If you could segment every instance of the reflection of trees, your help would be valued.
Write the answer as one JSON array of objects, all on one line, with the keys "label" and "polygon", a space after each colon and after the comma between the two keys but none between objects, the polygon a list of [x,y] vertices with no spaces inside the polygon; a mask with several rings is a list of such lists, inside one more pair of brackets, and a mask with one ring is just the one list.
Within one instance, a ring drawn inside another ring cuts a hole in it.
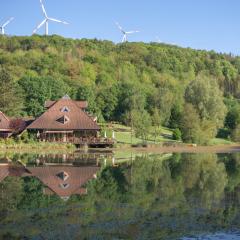
[{"label": "reflection of trees", "polygon": [[222,199],[224,195],[224,190],[227,183],[227,176],[224,164],[218,161],[216,154],[200,154],[198,155],[190,154],[187,155],[183,155],[182,160],[180,166],[180,174],[183,181],[185,191],[188,199],[194,199],[199,206],[200,203],[203,207],[210,208],[214,204],[219,203]]},{"label": "reflection of trees", "polygon": [[19,178],[11,177],[7,177],[4,181],[0,183],[0,215],[5,215],[8,211],[13,210],[11,211],[16,210],[19,204],[24,192],[23,193],[22,180]]},{"label": "reflection of trees", "polygon": [[[237,211],[239,208],[231,202],[227,205],[222,205],[224,198],[224,191],[229,185],[228,181],[233,175],[238,173],[238,165],[217,158],[216,154],[183,154],[181,155],[174,155],[170,158],[164,160],[161,156],[150,156],[138,157],[130,164],[124,164],[119,167],[105,167],[99,173],[97,179],[91,181],[87,184],[88,194],[84,196],[72,196],[69,201],[65,203],[55,200],[49,201],[41,194],[42,186],[35,180],[28,178],[21,182],[20,192],[24,191],[25,198],[20,194],[21,201],[17,203],[19,209],[28,213],[29,219],[33,218],[35,223],[31,222],[31,227],[39,232],[43,231],[43,236],[47,237],[50,230],[56,239],[60,236],[67,238],[67,233],[71,233],[73,237],[107,239],[116,236],[123,239],[135,239],[140,236],[144,239],[167,239],[172,238],[177,239],[185,233],[206,230],[224,226],[227,227],[240,218]],[[20,227],[30,223],[23,216],[16,221]]]}]

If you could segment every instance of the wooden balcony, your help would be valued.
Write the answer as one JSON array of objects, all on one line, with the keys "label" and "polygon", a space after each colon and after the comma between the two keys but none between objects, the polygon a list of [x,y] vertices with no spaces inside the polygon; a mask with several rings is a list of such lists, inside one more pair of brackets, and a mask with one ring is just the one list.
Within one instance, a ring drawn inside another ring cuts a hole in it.
[{"label": "wooden balcony", "polygon": [[51,137],[44,135],[43,134],[40,138],[41,141],[51,142],[62,143],[71,143],[80,146],[86,146],[86,145],[90,147],[113,147],[113,146],[116,142],[116,140],[114,139],[98,137],[83,137],[65,136],[64,137],[52,136]]}]

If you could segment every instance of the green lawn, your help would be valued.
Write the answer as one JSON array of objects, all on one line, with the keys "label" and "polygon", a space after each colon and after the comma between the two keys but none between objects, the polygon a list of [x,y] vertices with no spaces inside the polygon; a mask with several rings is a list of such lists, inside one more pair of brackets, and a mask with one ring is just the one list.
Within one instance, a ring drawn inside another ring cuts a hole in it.
[{"label": "green lawn", "polygon": [[[141,143],[144,141],[142,139],[138,138],[133,134],[133,136],[131,136],[131,128],[123,125],[117,124],[113,124],[113,128],[115,132],[115,136],[118,142],[120,143],[131,144],[136,144]],[[156,139],[156,142],[173,141],[172,138],[172,131],[169,129],[164,127],[160,127],[158,131],[159,131],[159,134]],[[153,143],[155,142],[155,138],[154,134],[155,130],[152,126],[151,133],[146,142]]]},{"label": "green lawn", "polygon": [[213,138],[215,139],[210,140],[209,145],[230,145],[235,143],[231,141],[230,140],[218,138]]}]

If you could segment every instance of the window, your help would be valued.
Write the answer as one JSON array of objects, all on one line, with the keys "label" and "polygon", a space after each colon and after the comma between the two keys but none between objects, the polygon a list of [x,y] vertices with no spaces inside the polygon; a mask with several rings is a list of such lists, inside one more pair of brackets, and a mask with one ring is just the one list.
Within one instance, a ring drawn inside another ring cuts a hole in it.
[{"label": "window", "polygon": [[70,112],[69,108],[66,106],[64,106],[61,110],[61,112],[67,113],[65,112]]},{"label": "window", "polygon": [[67,189],[70,185],[67,183],[62,183],[64,184],[60,184],[60,187],[63,189]]},{"label": "window", "polygon": [[56,120],[58,122],[64,124],[68,123],[70,120],[67,116],[63,115],[65,116],[63,116]]},{"label": "window", "polygon": [[68,173],[67,173],[63,171],[59,173],[58,172],[57,177],[59,177],[61,180],[66,181],[69,177]]}]

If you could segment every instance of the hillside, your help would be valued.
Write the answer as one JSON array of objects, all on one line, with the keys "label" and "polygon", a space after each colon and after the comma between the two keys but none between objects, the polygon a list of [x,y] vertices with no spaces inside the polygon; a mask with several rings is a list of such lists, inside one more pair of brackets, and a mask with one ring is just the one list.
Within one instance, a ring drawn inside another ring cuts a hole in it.
[{"label": "hillside", "polygon": [[[189,112],[193,111],[192,116],[199,118],[199,125],[202,131],[212,129],[212,135],[216,135],[216,131],[223,127],[224,123],[228,133],[237,128],[238,122],[238,99],[240,95],[240,58],[225,54],[181,48],[176,46],[154,43],[133,43],[117,44],[107,41],[90,40],[84,39],[80,40],[66,39],[55,35],[46,37],[35,35],[31,37],[0,37],[0,63],[2,71],[11,77],[12,82],[4,85],[2,80],[0,94],[5,97],[0,103],[0,109],[10,115],[38,116],[43,110],[44,101],[48,99],[54,100],[68,93],[74,99],[87,99],[89,103],[89,110],[98,116],[101,121],[119,121],[128,124],[133,123],[133,117],[137,123],[143,119],[147,120],[136,127],[139,129],[149,125],[162,125],[174,128],[181,128],[180,123],[185,111]],[[143,130],[139,134],[144,135]],[[187,140],[196,141],[192,138]]]}]

